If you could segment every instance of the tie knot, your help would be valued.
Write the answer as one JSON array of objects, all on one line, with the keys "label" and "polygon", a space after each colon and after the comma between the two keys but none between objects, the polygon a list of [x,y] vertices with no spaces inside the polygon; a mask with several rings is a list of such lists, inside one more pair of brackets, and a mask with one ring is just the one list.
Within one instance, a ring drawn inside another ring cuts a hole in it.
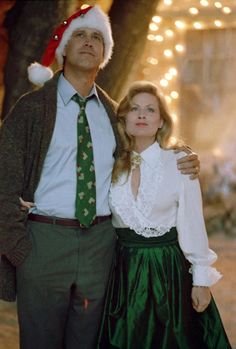
[{"label": "tie knot", "polygon": [[86,103],[87,103],[87,99],[85,99],[81,98],[78,94],[75,94],[71,99],[77,103],[77,105],[78,103],[81,109],[85,109]]}]

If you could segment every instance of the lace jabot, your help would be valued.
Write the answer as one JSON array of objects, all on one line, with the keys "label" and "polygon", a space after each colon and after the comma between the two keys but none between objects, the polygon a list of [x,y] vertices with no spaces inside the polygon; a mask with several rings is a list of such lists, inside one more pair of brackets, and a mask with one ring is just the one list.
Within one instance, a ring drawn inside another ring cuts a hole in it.
[{"label": "lace jabot", "polygon": [[165,233],[169,231],[172,226],[171,224],[165,225],[161,224],[156,226],[151,223],[149,218],[152,208],[155,204],[156,197],[156,193],[163,179],[163,162],[159,146],[156,143],[147,149],[149,150],[139,154],[133,151],[132,156],[132,169],[133,169],[140,165],[141,171],[140,185],[139,188],[137,198],[135,199],[132,193],[131,184],[131,173],[127,179],[126,174],[119,179],[119,183],[111,186],[110,195],[110,205],[126,226],[128,226],[138,234],[147,237],[152,237],[164,235]]}]

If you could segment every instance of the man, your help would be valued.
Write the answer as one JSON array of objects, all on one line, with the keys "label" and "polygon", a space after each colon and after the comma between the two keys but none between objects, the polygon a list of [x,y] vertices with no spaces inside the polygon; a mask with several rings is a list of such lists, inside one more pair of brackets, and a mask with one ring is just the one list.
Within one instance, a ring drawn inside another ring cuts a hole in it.
[{"label": "man", "polygon": [[[113,41],[108,17],[97,7],[91,6],[77,12],[57,28],[45,52],[41,66],[36,63],[29,68],[29,77],[32,82],[42,84],[49,79],[43,87],[20,98],[6,119],[1,131],[0,142],[1,153],[0,158],[0,252],[2,256],[0,268],[0,297],[9,301],[15,300],[15,289],[17,289],[17,304],[20,332],[20,341],[21,349],[91,349],[95,347],[103,307],[104,297],[116,239],[114,230],[111,223],[108,202],[108,194],[115,151],[119,144],[116,127],[115,113],[116,103],[94,83],[97,72],[108,63],[112,53]],[[19,197],[36,204],[29,214],[20,210]],[[53,75],[48,66],[53,62],[55,55],[59,64],[63,65],[63,71]],[[194,173],[198,160],[195,155],[191,155],[186,167],[190,167],[190,173]],[[80,152],[87,143],[87,150]]]}]

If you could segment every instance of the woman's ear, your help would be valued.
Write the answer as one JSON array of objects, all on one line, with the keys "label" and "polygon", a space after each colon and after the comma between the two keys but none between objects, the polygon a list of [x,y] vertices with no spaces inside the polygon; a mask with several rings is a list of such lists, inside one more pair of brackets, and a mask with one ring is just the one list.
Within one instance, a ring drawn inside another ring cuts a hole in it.
[{"label": "woman's ear", "polygon": [[159,127],[157,128],[161,129],[163,125],[164,122],[162,118],[161,118]]}]

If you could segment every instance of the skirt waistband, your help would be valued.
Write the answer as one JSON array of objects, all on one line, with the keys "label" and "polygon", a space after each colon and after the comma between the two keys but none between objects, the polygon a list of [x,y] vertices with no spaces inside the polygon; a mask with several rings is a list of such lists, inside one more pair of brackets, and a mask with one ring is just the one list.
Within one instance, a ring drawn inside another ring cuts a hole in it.
[{"label": "skirt waistband", "polygon": [[159,247],[164,246],[167,244],[169,245],[178,243],[178,237],[176,227],[172,227],[168,232],[161,236],[147,238],[141,235],[138,235],[135,231],[128,228],[116,228],[116,232],[118,237],[118,243],[123,246],[126,247],[153,247],[157,246]]}]

